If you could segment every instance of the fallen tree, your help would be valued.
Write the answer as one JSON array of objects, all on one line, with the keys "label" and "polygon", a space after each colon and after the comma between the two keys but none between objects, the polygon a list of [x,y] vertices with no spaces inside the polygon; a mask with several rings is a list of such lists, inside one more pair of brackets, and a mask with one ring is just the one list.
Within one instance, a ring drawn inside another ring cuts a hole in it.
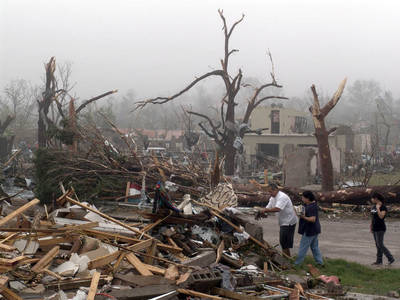
[{"label": "fallen tree", "polygon": [[[317,200],[322,204],[341,203],[346,204],[367,205],[373,192],[379,192],[385,197],[386,203],[391,204],[397,203],[400,204],[400,185],[388,185],[385,186],[355,187],[326,192],[315,192]],[[268,192],[263,191],[262,187],[257,186],[250,184],[252,185],[235,185],[234,188],[238,196],[239,205],[244,206],[262,206],[267,204],[270,196]],[[296,188],[284,187],[282,190],[289,195],[294,202],[299,204],[301,201],[301,197],[302,189]]]}]

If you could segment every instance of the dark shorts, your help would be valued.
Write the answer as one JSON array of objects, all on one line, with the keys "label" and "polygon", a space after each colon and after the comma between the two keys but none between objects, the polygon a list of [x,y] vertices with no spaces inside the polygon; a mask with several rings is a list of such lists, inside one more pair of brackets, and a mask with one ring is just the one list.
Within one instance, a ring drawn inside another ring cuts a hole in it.
[{"label": "dark shorts", "polygon": [[295,233],[296,224],[292,225],[284,226],[280,226],[280,244],[283,250],[284,249],[288,249],[293,248],[294,233]]}]

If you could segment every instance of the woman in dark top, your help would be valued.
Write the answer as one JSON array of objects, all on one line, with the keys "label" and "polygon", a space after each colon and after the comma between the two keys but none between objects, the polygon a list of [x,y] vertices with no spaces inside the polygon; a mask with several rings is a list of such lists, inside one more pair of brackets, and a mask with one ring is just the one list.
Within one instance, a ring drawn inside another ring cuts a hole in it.
[{"label": "woman in dark top", "polygon": [[372,265],[381,265],[382,263],[383,253],[387,258],[390,266],[395,260],[389,250],[385,247],[383,242],[384,238],[384,235],[386,231],[385,218],[387,213],[387,209],[384,203],[384,197],[380,194],[376,192],[372,194],[372,198],[371,200],[374,205],[371,210],[371,216],[372,214],[370,229],[373,234],[375,242],[377,249],[377,256],[376,260]]},{"label": "woman in dark top", "polygon": [[304,212],[300,217],[298,233],[302,235],[299,250],[296,261],[295,260],[295,265],[299,265],[303,262],[309,247],[311,249],[312,253],[315,260],[319,265],[323,265],[323,261],[321,253],[319,248],[318,241],[318,236],[321,232],[321,228],[319,220],[318,211],[318,206],[315,200],[314,194],[310,191],[304,191],[302,195],[302,200],[304,203],[305,208]]}]

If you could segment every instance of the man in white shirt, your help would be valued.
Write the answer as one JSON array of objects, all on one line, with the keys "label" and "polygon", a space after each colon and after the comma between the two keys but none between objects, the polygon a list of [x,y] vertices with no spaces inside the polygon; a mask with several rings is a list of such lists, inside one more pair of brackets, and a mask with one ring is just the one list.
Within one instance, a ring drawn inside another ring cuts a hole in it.
[{"label": "man in white shirt", "polygon": [[294,210],[292,202],[288,195],[284,193],[278,189],[277,185],[270,183],[269,186],[269,191],[271,195],[268,205],[264,209],[260,209],[259,216],[261,216],[269,212],[278,212],[278,217],[280,229],[280,243],[282,250],[286,255],[290,256],[290,249],[293,248],[293,242],[296,225],[298,219]]}]

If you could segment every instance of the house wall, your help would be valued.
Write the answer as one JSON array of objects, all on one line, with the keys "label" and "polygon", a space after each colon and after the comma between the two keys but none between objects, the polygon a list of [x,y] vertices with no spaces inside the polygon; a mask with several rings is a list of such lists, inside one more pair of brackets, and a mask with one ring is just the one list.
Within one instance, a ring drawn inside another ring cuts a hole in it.
[{"label": "house wall", "polygon": [[271,111],[275,110],[279,111],[279,123],[280,129],[279,134],[288,134],[296,132],[294,129],[296,117],[301,117],[305,118],[309,117],[309,113],[297,111],[289,108],[277,107],[276,105],[275,107],[259,106],[253,112],[250,118],[250,125],[251,129],[255,130],[261,128],[267,128],[269,129],[262,132],[265,134],[271,134]]},{"label": "house wall", "polygon": [[[253,134],[249,134],[244,136],[244,145],[247,156],[256,155],[258,148],[258,144],[279,144],[279,153],[278,157],[281,158],[283,157],[283,149],[286,145],[303,146],[313,146],[317,147],[317,142],[315,136],[310,134],[273,134],[267,134],[259,135]],[[329,141],[330,145],[336,146],[336,136],[329,136]]]}]

